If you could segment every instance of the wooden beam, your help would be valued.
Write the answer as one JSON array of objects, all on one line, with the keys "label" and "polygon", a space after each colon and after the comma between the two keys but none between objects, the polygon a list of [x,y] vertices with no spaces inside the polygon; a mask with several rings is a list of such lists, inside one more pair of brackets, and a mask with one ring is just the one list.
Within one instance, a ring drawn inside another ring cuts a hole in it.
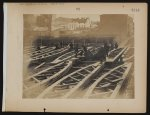
[{"label": "wooden beam", "polygon": [[94,69],[96,68],[94,66],[90,66]]},{"label": "wooden beam", "polygon": [[113,82],[119,81],[124,79],[123,78],[119,78],[112,81]]},{"label": "wooden beam", "polygon": [[40,81],[34,77],[32,77],[33,79],[39,83]]},{"label": "wooden beam", "polygon": [[112,69],[106,69],[106,68],[103,70],[108,70],[108,71]]},{"label": "wooden beam", "polygon": [[89,73],[90,73],[92,72],[86,69],[83,69]]},{"label": "wooden beam", "polygon": [[77,69],[81,69],[83,67],[71,67]]},{"label": "wooden beam", "polygon": [[47,71],[53,68],[62,64],[63,63],[65,62],[63,62],[58,64],[57,64],[53,66],[51,66],[48,68],[41,71],[30,76],[25,79],[27,80],[38,75]]},{"label": "wooden beam", "polygon": [[107,78],[103,78],[106,80],[111,82],[113,81]]},{"label": "wooden beam", "polygon": [[79,72],[76,73],[79,74],[82,76],[86,77],[87,76]]},{"label": "wooden beam", "polygon": [[81,81],[75,78],[70,76],[70,78],[76,80],[77,81]]},{"label": "wooden beam", "polygon": [[124,72],[121,72],[117,70],[114,70],[119,73],[124,74]]},{"label": "wooden beam", "polygon": [[26,89],[29,88],[25,85],[22,86]]},{"label": "wooden beam", "polygon": [[102,88],[107,87],[112,83],[107,83],[101,86]]},{"label": "wooden beam", "polygon": [[109,74],[115,77],[119,78],[121,77],[114,74],[110,73],[112,74]]},{"label": "wooden beam", "polygon": [[44,62],[42,63],[33,69],[37,69],[46,63]]}]

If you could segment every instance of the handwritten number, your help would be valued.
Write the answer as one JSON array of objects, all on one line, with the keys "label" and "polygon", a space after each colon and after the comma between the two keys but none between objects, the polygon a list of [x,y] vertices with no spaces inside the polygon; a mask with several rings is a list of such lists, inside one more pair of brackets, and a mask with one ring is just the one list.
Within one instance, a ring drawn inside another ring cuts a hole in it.
[{"label": "handwritten number", "polygon": [[138,8],[132,8],[131,11],[134,12],[139,12],[141,10]]},{"label": "handwritten number", "polygon": [[80,8],[76,8],[77,11],[80,11]]}]

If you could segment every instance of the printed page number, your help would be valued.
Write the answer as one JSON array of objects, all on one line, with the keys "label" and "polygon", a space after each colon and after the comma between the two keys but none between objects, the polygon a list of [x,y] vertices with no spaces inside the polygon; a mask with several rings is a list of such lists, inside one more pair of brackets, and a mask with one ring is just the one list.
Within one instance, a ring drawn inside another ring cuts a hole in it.
[{"label": "printed page number", "polygon": [[139,12],[141,10],[138,8],[132,8],[131,11],[134,12]]},{"label": "printed page number", "polygon": [[76,8],[76,11],[80,11],[80,8]]}]

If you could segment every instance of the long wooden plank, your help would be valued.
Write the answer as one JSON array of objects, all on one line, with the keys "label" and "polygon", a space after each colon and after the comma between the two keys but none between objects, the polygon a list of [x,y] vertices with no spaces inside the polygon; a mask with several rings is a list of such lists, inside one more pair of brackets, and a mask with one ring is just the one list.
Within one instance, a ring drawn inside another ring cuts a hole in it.
[{"label": "long wooden plank", "polygon": [[[53,61],[51,62],[53,63],[57,63],[68,59],[69,58],[70,58],[75,55],[74,51],[70,51],[70,52],[64,54],[57,58]],[[60,58],[65,57],[62,59]],[[70,54],[69,56],[67,55]]]},{"label": "long wooden plank", "polygon": [[131,59],[135,56],[133,55],[127,58],[123,59],[123,61],[126,61]]},{"label": "long wooden plank", "polygon": [[103,78],[106,80],[110,82],[111,82],[113,81],[107,78]]},{"label": "long wooden plank", "polygon": [[39,83],[40,81],[34,77],[32,77],[35,81]]},{"label": "long wooden plank", "polygon": [[40,82],[39,83],[32,86],[27,89],[28,90],[34,88],[39,85],[43,84],[51,80],[52,79],[62,75],[68,71],[70,69],[72,65],[72,61],[69,61],[66,67],[65,67],[61,70],[55,74],[48,78]]},{"label": "long wooden plank", "polygon": [[90,66],[94,69],[96,68],[94,66]]},{"label": "long wooden plank", "polygon": [[73,67],[71,68],[77,69],[81,69],[83,67]]},{"label": "long wooden plank", "polygon": [[102,88],[110,86],[111,83],[106,83],[103,85],[101,85]]},{"label": "long wooden plank", "polygon": [[124,74],[124,72],[121,72],[117,70],[114,70],[117,72],[121,74]]},{"label": "long wooden plank", "polygon": [[75,78],[70,76],[71,79],[78,81],[81,81]]},{"label": "long wooden plank", "polygon": [[114,74],[110,73],[112,74],[109,74],[115,77],[119,78],[121,77]]},{"label": "long wooden plank", "polygon": [[119,91],[125,79],[126,75],[127,76],[129,72],[132,65],[132,63],[131,63],[126,67],[128,67],[125,72],[122,78],[124,79],[124,80],[120,81],[119,83],[113,92],[110,98],[115,98]]},{"label": "long wooden plank", "polygon": [[44,62],[42,63],[33,69],[37,69],[46,63]]},{"label": "long wooden plank", "polygon": [[111,81],[113,82],[117,82],[118,81],[123,80],[122,76],[121,78],[119,78]]},{"label": "long wooden plank", "polygon": [[121,69],[126,70],[126,68],[122,67],[121,68]]},{"label": "long wooden plank", "polygon": [[40,74],[38,75],[37,76],[37,77],[44,76],[50,76],[54,74]]},{"label": "long wooden plank", "polygon": [[90,73],[92,72],[86,69],[83,69],[89,73]]},{"label": "long wooden plank", "polygon": [[61,63],[65,63],[63,62],[58,64],[57,64],[53,66],[51,66],[48,68],[34,74],[25,79],[26,80],[27,80],[38,75],[47,71],[57,66],[63,64]]},{"label": "long wooden plank", "polygon": [[[127,48],[124,48],[121,52],[112,59],[111,59],[107,57],[106,62],[114,62],[118,57],[122,55]],[[112,52],[111,50],[110,54]],[[116,48],[116,50],[117,50],[117,49]]]},{"label": "long wooden plank", "polygon": [[79,74],[82,76],[86,77],[87,76],[79,72],[76,73]]},{"label": "long wooden plank", "polygon": [[112,69],[103,69],[109,71]]},{"label": "long wooden plank", "polygon": [[[62,48],[57,50],[53,50],[53,51],[42,54],[30,59],[26,60],[26,62],[35,61],[41,59],[45,59],[46,58],[55,56],[64,52],[68,50],[70,48],[68,47],[64,47],[66,48]],[[47,56],[42,56],[45,55],[46,55],[47,53]],[[38,57],[41,56],[43,57]]]}]

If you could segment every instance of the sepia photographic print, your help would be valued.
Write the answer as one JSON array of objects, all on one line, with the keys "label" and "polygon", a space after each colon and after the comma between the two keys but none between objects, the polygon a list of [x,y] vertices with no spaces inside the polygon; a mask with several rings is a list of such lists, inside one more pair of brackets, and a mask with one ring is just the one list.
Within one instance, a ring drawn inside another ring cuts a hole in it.
[{"label": "sepia photographic print", "polygon": [[23,64],[24,68],[23,79],[23,98],[89,98],[87,99],[94,98],[98,99],[107,98],[119,98],[123,99],[134,98],[134,26],[133,15],[123,14],[101,14],[97,15],[83,14],[74,15],[50,14],[41,14],[37,15],[33,14],[24,14],[23,17],[24,22],[23,49]]},{"label": "sepia photographic print", "polygon": [[105,3],[26,3],[6,3],[4,6],[4,57],[3,64],[4,68],[3,95],[3,111],[39,112],[52,112],[95,113],[131,113],[138,112],[142,113],[146,111],[146,82],[147,38],[147,5],[143,3],[144,4],[132,3],[134,4],[126,3],[111,4]]}]

